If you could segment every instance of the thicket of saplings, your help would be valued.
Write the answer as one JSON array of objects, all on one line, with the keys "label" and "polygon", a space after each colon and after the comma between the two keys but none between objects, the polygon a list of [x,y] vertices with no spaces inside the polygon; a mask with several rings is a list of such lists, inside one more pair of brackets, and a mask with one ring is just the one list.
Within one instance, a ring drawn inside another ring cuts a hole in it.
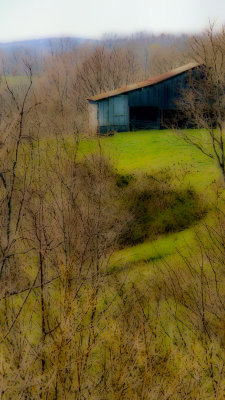
[{"label": "thicket of saplings", "polygon": [[[225,387],[224,372],[224,321],[225,299],[223,287],[225,283],[224,213],[217,210],[217,224],[207,225],[197,234],[197,247],[176,256],[170,266],[167,261],[149,266],[149,277],[143,282],[129,274],[129,265],[121,272],[112,267],[111,255],[118,249],[149,239],[155,239],[157,235],[184,229],[206,215],[207,207],[193,190],[175,186],[169,173],[121,175],[116,172],[99,147],[97,154],[80,158],[77,116],[72,113],[72,92],[64,85],[66,78],[55,73],[51,90],[44,86],[33,85],[31,66],[27,65],[28,86],[15,89],[6,83],[6,90],[1,97],[0,198],[0,358],[0,399],[69,399],[125,399],[223,399]],[[65,136],[70,131],[70,147],[66,145]]]}]

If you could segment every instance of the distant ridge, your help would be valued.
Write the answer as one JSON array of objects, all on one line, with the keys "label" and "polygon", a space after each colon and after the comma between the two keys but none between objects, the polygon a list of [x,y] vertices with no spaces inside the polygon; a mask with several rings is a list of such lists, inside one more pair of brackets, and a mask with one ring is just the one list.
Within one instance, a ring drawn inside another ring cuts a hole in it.
[{"label": "distant ridge", "polygon": [[39,38],[5,42],[0,42],[0,69],[4,68],[4,73],[10,75],[24,75],[24,59],[32,64],[33,72],[35,75],[43,72],[45,59],[51,54],[73,52],[73,50],[81,46],[86,45],[93,48],[98,45],[102,45],[109,49],[116,47],[122,47],[129,48],[135,52],[144,64],[146,61],[146,53],[154,53],[155,49],[159,48],[163,49],[167,48],[168,49],[172,48],[179,49],[183,48],[189,35],[183,34],[174,35],[170,34],[160,34],[158,35],[150,33],[141,32],[130,35],[113,35],[107,34],[98,39],[78,37],[72,37],[68,36]]},{"label": "distant ridge", "polygon": [[30,51],[39,52],[43,53],[52,49],[62,51],[62,50],[66,51],[71,50],[85,43],[91,43],[95,45],[102,44],[109,48],[113,46],[122,46],[132,42],[134,44],[145,46],[154,45],[159,45],[165,48],[175,44],[178,46],[186,42],[188,35],[184,34],[180,34],[176,35],[172,34],[154,34],[142,32],[138,32],[131,35],[114,35],[106,35],[99,39],[86,38],[80,37],[52,37],[32,39],[20,40],[16,41],[0,42],[0,50],[6,51],[14,51],[18,49],[22,49]]},{"label": "distant ridge", "polygon": [[92,39],[87,39],[80,37],[52,37],[50,38],[32,39],[15,41],[5,42],[0,42],[0,49],[11,52],[10,51],[14,50],[21,49],[38,52],[43,52],[51,50],[51,48],[62,51],[64,46],[66,52],[68,49],[72,49],[86,42],[92,42]]}]

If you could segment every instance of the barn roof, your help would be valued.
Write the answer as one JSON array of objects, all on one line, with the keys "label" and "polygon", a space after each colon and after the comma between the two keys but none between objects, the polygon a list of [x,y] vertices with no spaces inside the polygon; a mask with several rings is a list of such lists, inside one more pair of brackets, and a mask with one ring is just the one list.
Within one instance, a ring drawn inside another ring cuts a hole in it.
[{"label": "barn roof", "polygon": [[154,85],[166,80],[174,77],[192,69],[193,69],[200,65],[196,63],[190,63],[180,67],[179,67],[170,71],[146,80],[144,81],[132,84],[110,91],[93,96],[87,99],[90,101],[97,101],[101,100],[118,95],[139,89],[148,86]]}]

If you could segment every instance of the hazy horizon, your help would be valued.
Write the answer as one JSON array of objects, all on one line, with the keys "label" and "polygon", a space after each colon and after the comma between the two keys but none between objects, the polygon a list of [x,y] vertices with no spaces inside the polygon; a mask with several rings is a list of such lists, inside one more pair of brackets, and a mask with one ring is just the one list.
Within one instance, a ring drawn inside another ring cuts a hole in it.
[{"label": "hazy horizon", "polygon": [[104,34],[129,35],[144,31],[148,33],[157,35],[161,33],[170,34],[188,34],[200,32],[207,27],[209,20],[214,21],[219,25],[225,22],[225,0],[191,0],[187,1],[181,0],[158,0],[157,3],[152,0],[139,0],[139,2],[131,2],[128,0],[110,2],[102,0],[97,0],[94,2],[90,0],[84,0],[80,2],[72,0],[64,0],[63,5],[60,0],[40,0],[37,2],[31,2],[27,0],[1,0],[1,6],[0,42],[6,42],[30,40],[49,38],[68,37],[77,37],[91,39],[101,39]]},{"label": "hazy horizon", "polygon": [[105,39],[117,38],[121,39],[125,38],[137,37],[141,34],[145,35],[150,36],[152,35],[157,37],[161,35],[165,35],[178,36],[195,34],[197,32],[177,32],[175,33],[163,31],[158,33],[150,31],[136,31],[126,34],[114,33],[106,32],[101,35],[98,37],[84,37],[80,35],[58,35],[60,36],[52,35],[35,37],[19,38],[20,39],[4,40],[0,41],[1,44],[19,43],[45,40],[70,39],[92,40],[101,41]]}]

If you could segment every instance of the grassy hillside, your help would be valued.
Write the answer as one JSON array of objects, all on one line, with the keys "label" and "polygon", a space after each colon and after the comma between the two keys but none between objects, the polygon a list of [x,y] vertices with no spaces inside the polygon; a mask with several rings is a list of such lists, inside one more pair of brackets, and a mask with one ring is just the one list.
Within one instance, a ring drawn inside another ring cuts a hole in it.
[{"label": "grassy hillside", "polygon": [[[187,143],[180,137],[171,130],[153,130],[151,131],[140,131],[134,132],[118,133],[111,137],[101,137],[98,139],[85,140],[81,141],[79,150],[81,155],[84,156],[98,150],[99,142],[104,153],[108,155],[118,172],[125,174],[146,172],[151,174],[161,170],[170,171],[173,178],[173,184],[179,187],[193,187],[205,201],[211,203],[214,198],[214,183],[219,182],[221,178],[219,169],[214,161],[201,153],[198,149]],[[115,254],[112,259],[112,268],[117,271],[124,270],[127,263],[132,264],[134,269],[139,273],[141,268],[142,272],[146,273],[149,269],[149,264],[155,263],[165,258],[172,260],[177,249],[184,250],[187,244],[194,246],[194,240],[196,225],[191,228],[163,236],[154,241],[145,241],[144,243],[123,249]],[[197,135],[198,131],[191,131]],[[205,218],[210,219],[210,214]]]},{"label": "grassy hillside", "polygon": [[[110,270],[115,279],[120,279],[128,292],[126,299],[120,307],[121,313],[127,302],[128,306],[123,315],[125,322],[129,317],[129,311],[132,307],[132,288],[138,301],[148,295],[150,300],[139,308],[147,316],[149,322],[153,317],[153,323],[149,323],[152,334],[149,348],[153,353],[151,363],[159,355],[159,367],[153,364],[152,370],[156,373],[157,379],[162,371],[164,379],[168,376],[177,387],[192,379],[197,382],[194,391],[188,389],[181,394],[183,389],[178,393],[174,388],[163,393],[162,397],[153,394],[151,398],[186,399],[215,398],[222,399],[224,394],[224,374],[220,371],[221,385],[215,378],[224,363],[220,338],[225,337],[220,326],[222,321],[217,304],[217,296],[224,305],[222,284],[223,276],[221,268],[224,264],[223,253],[223,228],[216,227],[216,239],[214,243],[202,226],[205,222],[214,228],[216,225],[215,210],[212,205],[221,179],[220,173],[215,162],[202,154],[195,148],[184,142],[171,131],[155,131],[119,133],[112,137],[99,139],[103,152],[109,156],[120,174],[144,173],[154,174],[162,170],[169,171],[172,176],[172,184],[179,188],[193,187],[203,201],[209,204],[209,212],[204,219],[186,229],[173,233],[166,233],[153,240],[146,240],[142,243],[124,248],[114,253],[111,259]],[[85,140],[81,142],[80,152],[82,157],[98,148],[95,140]],[[136,335],[137,327],[134,322],[134,332],[129,330],[125,340]],[[163,369],[163,360],[168,358],[169,362],[169,372]],[[197,229],[200,233],[201,242],[195,240]],[[218,310],[217,318],[219,322],[214,322],[214,309]],[[122,361],[123,347],[117,365]],[[143,323],[140,329],[145,334],[145,328]],[[218,272],[221,283],[215,277]],[[216,394],[212,393],[215,387],[218,387]],[[138,321],[138,313],[133,320]],[[111,335],[114,341],[115,330]],[[110,335],[105,339],[110,342]],[[114,330],[114,319],[112,324]]]},{"label": "grassy hillside", "polygon": [[[100,142],[103,149],[111,158],[119,172],[130,172],[139,170],[149,172],[157,171],[166,168],[170,168],[174,173],[174,178],[178,183],[180,178],[183,183],[193,185],[199,191],[204,191],[206,187],[219,178],[219,172],[215,162],[201,153],[194,147],[184,142],[181,137],[170,130],[154,130],[150,131],[145,131],[118,133],[112,137],[100,138]],[[92,140],[85,140],[80,143],[80,150],[83,155],[94,151],[97,147],[97,143],[95,139]]]},{"label": "grassy hillside", "polygon": [[[216,165],[193,148],[183,142],[171,131],[148,131],[116,134],[112,137],[86,138],[82,137],[78,147],[72,136],[44,138],[33,143],[30,150],[26,142],[21,146],[17,171],[13,222],[17,230],[17,214],[21,215],[21,204],[24,200],[22,188],[28,186],[21,225],[22,234],[13,236],[15,250],[6,255],[8,273],[14,273],[8,293],[3,289],[1,308],[2,341],[1,354],[6,388],[10,387],[10,398],[20,398],[46,399],[53,400],[90,398],[94,400],[139,399],[154,400],[223,399],[225,381],[222,375],[224,363],[223,355],[224,351],[224,236],[222,218],[216,221],[213,201],[219,185],[220,175]],[[212,231],[202,228],[202,222],[212,222]],[[8,204],[5,196],[3,217],[7,217]],[[7,223],[7,218],[2,224],[7,240]],[[200,241],[195,241],[195,230],[200,230]],[[217,396],[211,396],[216,389]],[[24,375],[28,377],[24,385]]]}]

